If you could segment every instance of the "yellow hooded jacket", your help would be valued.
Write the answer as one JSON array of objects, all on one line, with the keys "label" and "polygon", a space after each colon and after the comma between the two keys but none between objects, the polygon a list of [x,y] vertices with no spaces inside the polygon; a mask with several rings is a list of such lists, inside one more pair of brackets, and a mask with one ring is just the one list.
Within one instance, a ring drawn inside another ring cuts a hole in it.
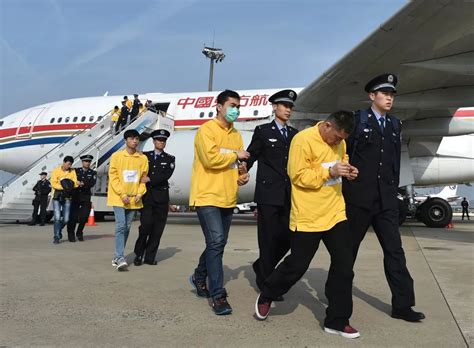
[{"label": "yellow hooded jacket", "polygon": [[[148,173],[148,161],[146,156],[138,152],[131,154],[129,154],[126,149],[114,153],[111,158],[108,176],[109,182],[108,182],[107,205],[112,206],[122,207],[126,209],[141,209],[143,206],[142,199],[135,203],[135,196],[139,195],[143,196],[146,192],[146,185],[140,182],[141,178]],[[122,198],[126,196],[130,196],[130,204],[124,204]]]},{"label": "yellow hooded jacket", "polygon": [[194,145],[194,158],[191,181],[189,206],[214,206],[222,208],[228,208],[235,207],[237,203],[237,198],[238,186],[237,181],[239,176],[238,169],[238,159],[236,151],[243,149],[243,141],[240,133],[232,126],[227,129],[221,125],[220,120],[214,119],[208,121],[202,125],[196,133]]}]

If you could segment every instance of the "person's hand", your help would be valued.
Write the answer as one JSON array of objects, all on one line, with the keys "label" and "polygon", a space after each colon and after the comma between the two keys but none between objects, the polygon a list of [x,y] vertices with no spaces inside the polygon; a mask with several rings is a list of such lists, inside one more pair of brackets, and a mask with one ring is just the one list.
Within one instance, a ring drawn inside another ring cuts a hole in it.
[{"label": "person's hand", "polygon": [[350,167],[351,167],[350,164],[342,162],[338,162],[333,166],[331,167],[329,173],[332,178],[343,176],[346,177],[349,175]]},{"label": "person's hand", "polygon": [[143,195],[138,194],[136,195],[134,201],[135,199],[135,203],[137,203],[141,200],[142,196]]},{"label": "person's hand", "polygon": [[142,183],[146,183],[150,182],[150,178],[148,176],[144,175],[144,177],[143,175],[140,181]]},{"label": "person's hand", "polygon": [[247,169],[247,163],[245,162],[241,162],[238,167],[239,171],[239,173],[240,175],[245,174],[248,172]]},{"label": "person's hand", "polygon": [[122,202],[127,205],[130,203],[130,197],[127,195],[126,195],[122,197]]},{"label": "person's hand", "polygon": [[78,181],[79,186],[82,186],[80,187],[84,186],[84,182],[80,181]]},{"label": "person's hand", "polygon": [[238,157],[239,160],[245,160],[249,158],[250,154],[250,153],[244,150],[240,150],[236,151],[236,153]]},{"label": "person's hand", "polygon": [[346,178],[351,181],[352,180],[356,179],[358,176],[359,171],[358,170],[357,168],[351,165],[350,166],[349,170],[349,174]]},{"label": "person's hand", "polygon": [[250,177],[251,176],[247,173],[240,175],[237,182],[239,186],[242,186],[248,183]]}]

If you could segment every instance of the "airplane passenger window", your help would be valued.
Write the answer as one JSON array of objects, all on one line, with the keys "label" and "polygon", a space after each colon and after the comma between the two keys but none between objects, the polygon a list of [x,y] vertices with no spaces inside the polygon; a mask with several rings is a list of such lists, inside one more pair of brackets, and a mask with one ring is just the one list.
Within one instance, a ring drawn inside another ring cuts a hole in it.
[{"label": "airplane passenger window", "polygon": [[77,116],[73,118],[73,122],[77,122],[78,118]]},{"label": "airplane passenger window", "polygon": [[90,116],[89,119],[90,123],[91,122],[94,120],[94,116]]},{"label": "airplane passenger window", "polygon": [[199,118],[203,118],[205,114],[204,112],[201,112],[199,116],[201,117]]},{"label": "airplane passenger window", "polygon": [[52,118],[50,121],[50,123],[54,123],[55,119],[56,118]]},{"label": "airplane passenger window", "polygon": [[86,118],[84,115],[81,119],[81,122],[85,122]]},{"label": "airplane passenger window", "polygon": [[3,126],[4,122],[5,121],[0,121],[0,127]]},{"label": "airplane passenger window", "polygon": [[104,117],[100,116],[97,118],[97,120],[98,122]]},{"label": "airplane passenger window", "polygon": [[209,117],[213,117],[213,112],[209,112]]},{"label": "airplane passenger window", "polygon": [[254,110],[253,115],[256,116],[258,115],[258,110]]},{"label": "airplane passenger window", "polygon": [[66,117],[65,119],[65,123],[68,123],[70,121],[70,117]]},{"label": "airplane passenger window", "polygon": [[61,123],[62,119],[60,116],[58,119],[58,123]]}]

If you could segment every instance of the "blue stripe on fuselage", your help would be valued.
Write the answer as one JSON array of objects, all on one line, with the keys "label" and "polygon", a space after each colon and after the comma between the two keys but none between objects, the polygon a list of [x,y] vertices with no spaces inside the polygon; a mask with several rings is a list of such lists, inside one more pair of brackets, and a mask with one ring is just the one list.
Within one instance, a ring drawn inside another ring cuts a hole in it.
[{"label": "blue stripe on fuselage", "polygon": [[44,137],[35,139],[21,140],[16,141],[6,144],[0,144],[0,149],[5,149],[18,147],[22,147],[35,145],[52,144],[57,144],[62,143],[71,138],[72,137]]}]

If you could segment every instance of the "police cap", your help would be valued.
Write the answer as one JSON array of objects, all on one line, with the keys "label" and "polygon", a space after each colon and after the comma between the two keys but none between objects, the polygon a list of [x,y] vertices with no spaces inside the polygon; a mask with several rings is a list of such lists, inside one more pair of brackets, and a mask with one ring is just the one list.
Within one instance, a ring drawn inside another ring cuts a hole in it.
[{"label": "police cap", "polygon": [[282,90],[270,96],[269,101],[272,103],[288,103],[292,105],[293,105],[297,98],[297,93],[294,91],[290,89],[285,89],[287,90]]},{"label": "police cap", "polygon": [[368,82],[365,87],[365,91],[368,93],[378,91],[392,92],[396,93],[396,87],[398,80],[396,75],[389,73],[388,73],[377,76]]},{"label": "police cap", "polygon": [[140,95],[138,94],[133,94],[134,97],[138,97]]},{"label": "police cap", "polygon": [[42,171],[44,172],[39,173],[39,175],[47,175],[47,172],[46,172]]},{"label": "police cap", "polygon": [[93,160],[93,156],[91,155],[84,155],[79,158],[83,161],[91,161]]},{"label": "police cap", "polygon": [[125,131],[124,135],[124,139],[126,139],[132,137],[139,137],[139,132],[134,129],[130,129],[130,130]]},{"label": "police cap", "polygon": [[162,139],[167,140],[170,136],[170,132],[164,129],[160,129],[156,130],[151,133],[151,137],[154,139]]}]

